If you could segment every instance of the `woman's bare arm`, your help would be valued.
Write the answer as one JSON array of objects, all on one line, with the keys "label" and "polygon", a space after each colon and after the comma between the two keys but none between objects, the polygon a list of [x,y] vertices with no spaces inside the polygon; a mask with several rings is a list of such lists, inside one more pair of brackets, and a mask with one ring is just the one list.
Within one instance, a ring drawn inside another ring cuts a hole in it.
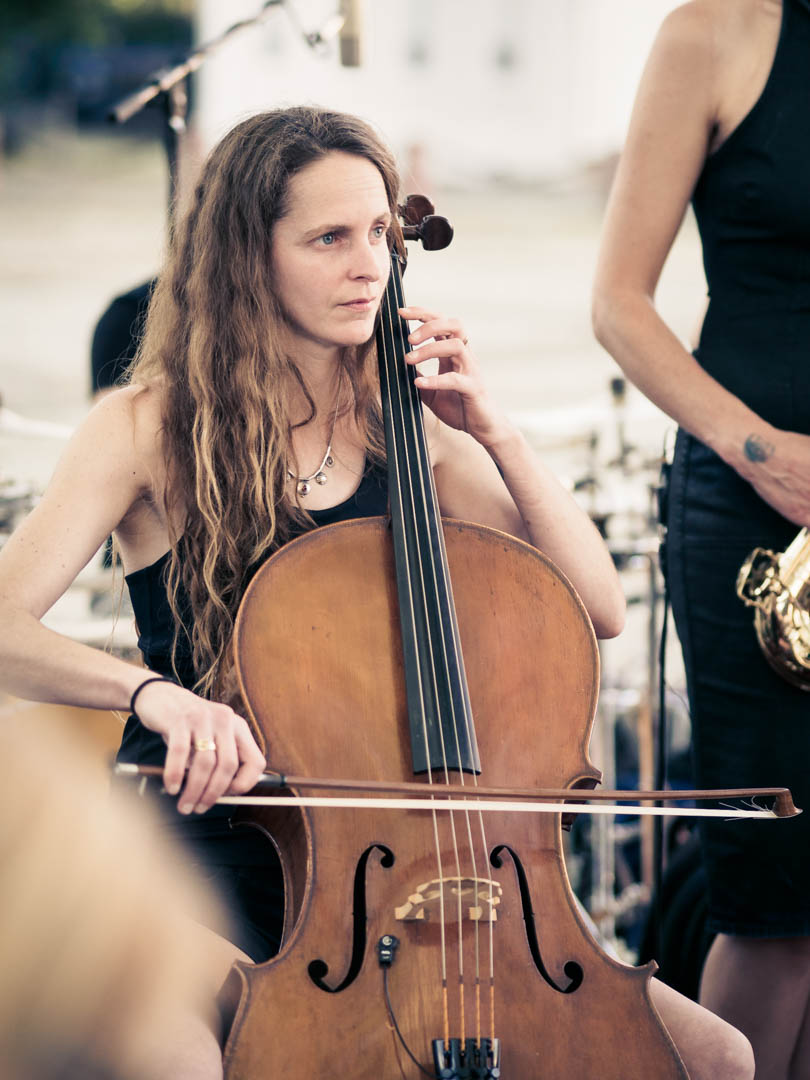
[{"label": "woman's bare arm", "polygon": [[110,396],[96,408],[69,442],[41,502],[0,550],[0,602],[4,616],[0,622],[0,649],[4,687],[17,696],[100,708],[125,709],[133,690],[143,678],[142,670],[99,651],[66,638],[42,626],[39,620],[65,591],[108,536],[146,491],[147,480],[134,448],[131,394]]},{"label": "woman's bare arm", "polygon": [[443,514],[494,527],[529,541],[555,561],[576,588],[600,637],[616,636],[622,629],[626,605],[612,560],[594,524],[554,476],[539,460],[524,438],[493,401],[484,385],[479,365],[457,321],[414,307],[401,309],[405,318],[420,320],[423,324],[411,333],[411,364],[438,357],[441,369],[437,375],[418,377],[416,383],[436,418],[430,422],[429,433],[438,496]]},{"label": "woman's bare arm", "polygon": [[444,427],[439,438],[442,444],[436,469],[436,482],[443,513],[448,515],[487,524],[529,541],[548,556],[568,577],[581,597],[599,638],[618,636],[624,625],[625,603],[617,573],[605,543],[591,520],[557,478],[539,459],[520,432],[505,418],[495,438],[484,447],[458,431]]},{"label": "woman's bare arm", "polygon": [[735,50],[730,46],[717,5],[709,0],[695,0],[672,13],[662,25],[641,80],[628,135],[609,202],[594,290],[593,321],[597,338],[647,396],[748,480],[771,505],[797,523],[810,523],[810,437],[776,429],[706,373],[659,316],[654,305],[655,288],[718,126],[722,123],[723,96]]},{"label": "woman's bare arm", "polygon": [[[0,669],[3,686],[13,694],[36,700],[126,710],[133,692],[150,673],[97,649],[73,641],[43,626],[40,619],[63,593],[110,533],[119,526],[134,544],[137,532],[150,533],[148,502],[154,502],[152,463],[159,434],[146,409],[136,404],[138,391],[129,389],[112,394],[99,403],[70,442],[39,505],[0,551]],[[226,706],[204,700],[184,689],[167,683],[152,683],[137,698],[141,722],[162,736],[168,748],[164,779],[169,791],[179,791],[186,765],[190,765],[180,809],[207,809],[224,790],[243,791],[251,787],[265,764],[244,720]],[[213,739],[217,742],[217,754],[191,754],[194,740]],[[151,526],[159,543],[166,526]]]}]

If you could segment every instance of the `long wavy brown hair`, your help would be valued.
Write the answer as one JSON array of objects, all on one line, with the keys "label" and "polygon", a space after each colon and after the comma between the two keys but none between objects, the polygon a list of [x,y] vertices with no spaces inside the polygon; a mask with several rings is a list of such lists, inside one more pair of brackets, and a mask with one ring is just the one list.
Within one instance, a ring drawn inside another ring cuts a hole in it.
[{"label": "long wavy brown hair", "polygon": [[[166,582],[176,626],[173,655],[176,670],[180,635],[188,634],[199,694],[214,697],[225,674],[237,607],[253,568],[290,536],[293,525],[307,519],[305,511],[285,494],[286,469],[294,464],[289,399],[291,385],[302,388],[309,406],[308,422],[316,416],[316,406],[294,361],[280,346],[283,315],[274,290],[270,243],[275,223],[284,216],[290,177],[334,150],[360,155],[375,164],[383,179],[391,212],[395,219],[399,180],[393,156],[367,124],[353,116],[307,106],[259,114],[234,127],[208,157],[184,220],[179,223],[150,304],[144,338],[130,376],[134,384],[159,386],[163,400],[163,437],[167,469],[165,501],[172,540]],[[384,451],[373,342],[341,350],[342,373],[353,391],[352,407],[371,459],[383,460]]]}]

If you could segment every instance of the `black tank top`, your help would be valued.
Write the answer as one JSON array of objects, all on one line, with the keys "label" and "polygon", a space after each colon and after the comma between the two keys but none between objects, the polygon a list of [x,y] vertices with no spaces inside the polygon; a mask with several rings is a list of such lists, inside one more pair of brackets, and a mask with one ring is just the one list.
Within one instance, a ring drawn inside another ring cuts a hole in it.
[{"label": "black tank top", "polygon": [[[174,633],[174,621],[167,597],[166,576],[170,552],[149,565],[125,576],[138,630],[138,645],[143,655],[146,667],[159,674],[174,677],[171,658]],[[386,468],[372,463],[367,467],[355,493],[343,502],[333,507],[310,511],[316,528],[351,519],[386,515],[388,506],[387,475]],[[145,764],[162,764],[165,756],[165,746],[161,737],[143,727],[134,717],[130,717],[126,725],[117,760]],[[192,688],[196,680],[188,637],[181,630],[176,657],[177,673],[183,686]],[[190,625],[189,605],[182,595],[178,598],[183,624]],[[299,527],[290,539],[307,531],[305,527]]]},{"label": "black tank top", "polygon": [[716,152],[708,157],[692,197],[701,239],[710,300],[696,356],[705,369],[767,421],[787,430],[810,432],[810,176],[810,0],[783,0],[781,32],[768,80],[756,104]]}]

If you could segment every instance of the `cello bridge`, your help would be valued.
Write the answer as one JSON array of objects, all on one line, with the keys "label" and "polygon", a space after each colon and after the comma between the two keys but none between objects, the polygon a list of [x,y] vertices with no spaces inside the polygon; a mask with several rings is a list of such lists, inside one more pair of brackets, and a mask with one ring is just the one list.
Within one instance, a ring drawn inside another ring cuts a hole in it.
[{"label": "cello bridge", "polygon": [[395,908],[395,919],[402,921],[428,921],[432,915],[441,917],[443,910],[445,921],[451,921],[459,917],[470,921],[493,922],[498,918],[496,909],[502,895],[502,886],[495,880],[484,878],[450,876],[429,881],[418,886],[405,903]]}]

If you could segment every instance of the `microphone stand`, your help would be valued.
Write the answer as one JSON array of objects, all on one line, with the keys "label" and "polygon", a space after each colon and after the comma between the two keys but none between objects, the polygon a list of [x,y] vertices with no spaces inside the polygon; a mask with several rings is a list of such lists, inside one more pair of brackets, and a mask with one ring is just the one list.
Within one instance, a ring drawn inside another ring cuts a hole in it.
[{"label": "microphone stand", "polygon": [[111,107],[107,115],[108,121],[122,125],[157,98],[161,100],[164,115],[163,138],[169,169],[169,226],[171,231],[177,184],[177,162],[179,143],[186,130],[188,106],[188,78],[233,35],[242,30],[260,25],[279,7],[284,7],[306,44],[316,52],[336,35],[345,21],[345,17],[337,14],[330,17],[320,30],[306,32],[294,15],[290,0],[266,0],[254,16],[236,22],[215,38],[193,49],[173,66],[160,68],[149,76],[143,85]]}]

